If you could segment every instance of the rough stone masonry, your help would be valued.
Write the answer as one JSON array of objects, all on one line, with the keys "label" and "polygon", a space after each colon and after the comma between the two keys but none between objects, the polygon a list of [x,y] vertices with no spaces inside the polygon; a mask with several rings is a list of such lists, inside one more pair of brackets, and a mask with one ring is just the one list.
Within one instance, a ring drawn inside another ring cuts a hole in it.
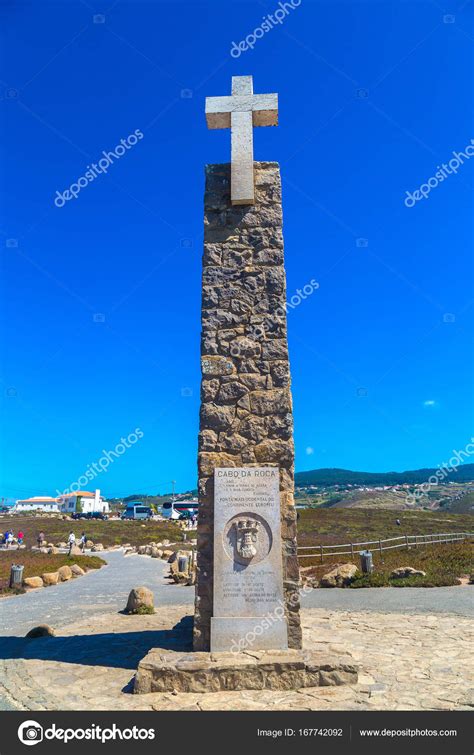
[{"label": "rough stone masonry", "polygon": [[294,506],[294,458],[292,406],[286,320],[286,284],[284,264],[280,170],[276,162],[256,163],[255,167],[255,205],[232,206],[230,196],[230,164],[208,165],[206,169],[204,246],[202,288],[202,331],[201,352],[202,374],[198,467],[200,504],[198,525],[196,595],[194,625],[194,651],[208,651],[210,647],[210,623],[213,607],[213,536],[214,468],[220,467],[278,466],[280,470],[280,488],[282,555],[285,609],[288,628],[288,647],[301,648],[299,577],[296,546],[296,512]]}]

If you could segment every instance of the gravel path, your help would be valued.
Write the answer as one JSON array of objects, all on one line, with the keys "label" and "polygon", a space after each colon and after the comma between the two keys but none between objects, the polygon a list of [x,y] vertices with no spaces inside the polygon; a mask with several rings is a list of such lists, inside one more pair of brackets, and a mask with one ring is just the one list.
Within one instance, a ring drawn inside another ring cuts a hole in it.
[{"label": "gravel path", "polygon": [[[0,635],[23,636],[32,626],[42,623],[49,623],[55,628],[69,624],[74,621],[86,619],[92,615],[124,609],[129,591],[134,587],[145,586],[153,590],[156,605],[192,606],[194,601],[194,587],[185,587],[172,584],[164,577],[169,568],[164,561],[143,556],[124,556],[122,551],[113,551],[100,554],[109,565],[67,583],[29,592],[25,596],[5,598],[0,601]],[[331,610],[400,613],[435,613],[474,616],[474,588],[470,586],[457,587],[427,588],[377,588],[313,590],[302,597],[302,605],[306,608],[315,608]]]},{"label": "gravel path", "polygon": [[0,599],[0,635],[22,636],[33,626],[43,623],[49,624],[55,628],[105,612],[124,609],[130,590],[135,587],[145,586],[153,590],[157,607],[161,605],[183,605],[192,604],[194,599],[194,587],[187,588],[171,584],[165,577],[169,567],[163,560],[142,556],[124,556],[122,551],[100,552],[100,557],[107,561],[108,565],[98,570],[90,571],[84,576],[59,585],[31,591],[24,595]]},{"label": "gravel path", "polygon": [[332,610],[379,612],[383,613],[446,614],[452,614],[469,617],[474,616],[474,586],[463,586],[428,588],[370,588],[348,589],[319,589],[313,590],[302,598],[302,605],[307,608],[318,608]]}]

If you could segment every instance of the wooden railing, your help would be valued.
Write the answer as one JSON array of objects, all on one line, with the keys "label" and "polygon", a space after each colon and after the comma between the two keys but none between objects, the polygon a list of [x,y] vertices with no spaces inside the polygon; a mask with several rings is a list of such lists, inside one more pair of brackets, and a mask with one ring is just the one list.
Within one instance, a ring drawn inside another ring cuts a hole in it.
[{"label": "wooden railing", "polygon": [[[324,557],[350,555],[352,559],[362,550],[377,550],[381,555],[384,550],[403,548],[408,549],[430,544],[460,542],[474,536],[474,533],[466,532],[459,533],[440,533],[425,535],[406,535],[392,538],[342,544],[338,545],[326,545],[302,546],[297,548],[299,558],[315,558],[319,557],[323,564]],[[304,551],[313,551],[309,553],[301,553]],[[345,550],[330,550],[332,549],[347,549]],[[388,545],[388,543],[397,543]]]}]

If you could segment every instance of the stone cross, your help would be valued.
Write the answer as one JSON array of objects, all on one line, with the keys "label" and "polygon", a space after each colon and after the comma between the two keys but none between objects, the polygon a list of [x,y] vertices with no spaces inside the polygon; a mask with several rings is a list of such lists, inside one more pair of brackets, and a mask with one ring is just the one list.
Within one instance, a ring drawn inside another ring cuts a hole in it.
[{"label": "stone cross", "polygon": [[234,76],[232,80],[232,96],[206,97],[206,119],[208,128],[213,129],[231,128],[231,204],[236,205],[253,205],[255,201],[254,186],[253,142],[253,127],[278,125],[278,94],[253,95],[253,81],[252,76]]}]

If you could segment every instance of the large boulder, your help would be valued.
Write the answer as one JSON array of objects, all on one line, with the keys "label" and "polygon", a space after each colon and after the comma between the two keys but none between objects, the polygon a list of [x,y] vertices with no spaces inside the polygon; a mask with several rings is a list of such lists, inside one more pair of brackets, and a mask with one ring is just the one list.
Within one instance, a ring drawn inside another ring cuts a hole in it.
[{"label": "large boulder", "polygon": [[347,587],[354,579],[358,570],[355,565],[348,563],[349,564],[344,564],[333,569],[322,577],[320,583],[320,587],[332,588],[333,587]]},{"label": "large boulder", "polygon": [[131,590],[128,599],[125,612],[129,614],[154,613],[154,599],[153,592],[149,589],[145,587],[139,587]]},{"label": "large boulder", "polygon": [[174,555],[174,551],[173,551],[169,549],[165,549],[162,553],[162,557],[167,560]]},{"label": "large boulder", "polygon": [[104,549],[104,547],[102,543],[97,543],[96,545],[95,543],[91,549],[92,552],[96,552],[103,551]]},{"label": "large boulder", "polygon": [[62,549],[67,548],[67,543],[62,541],[60,543],[59,541],[56,545],[57,548],[61,548]]},{"label": "large boulder", "polygon": [[70,555],[73,556],[78,556],[83,555],[82,549],[78,546],[77,545],[73,545],[70,551]]},{"label": "large boulder", "polygon": [[44,637],[55,637],[55,631],[50,626],[46,624],[42,624],[34,627],[27,633],[25,637],[29,639],[34,639]]},{"label": "large boulder", "polygon": [[87,549],[91,549],[94,545],[94,542],[90,540],[86,540],[85,546]]},{"label": "large boulder", "polygon": [[44,585],[43,580],[41,577],[35,576],[34,577],[30,577],[24,578],[23,583],[24,586],[30,588],[34,589],[43,587]]},{"label": "large boulder", "polygon": [[150,554],[152,558],[157,558],[161,557],[162,553],[162,551],[156,547],[152,547],[151,549],[151,553]]},{"label": "large boulder", "polygon": [[60,581],[67,581],[71,579],[73,575],[73,573],[71,569],[68,565],[62,565],[58,570],[59,577]]},{"label": "large boulder", "polygon": [[140,545],[137,549],[138,554],[142,555],[146,555],[148,546],[144,545]]},{"label": "large boulder", "polygon": [[412,568],[413,567],[400,567],[392,571],[390,577],[393,579],[398,579],[410,577],[415,576],[426,576],[426,572]]},{"label": "large boulder", "polygon": [[85,574],[85,570],[77,564],[73,564],[70,568],[71,572],[74,577],[80,576]]},{"label": "large boulder", "polygon": [[41,575],[42,581],[43,579],[44,586],[50,586],[57,585],[59,581],[59,573],[57,572],[50,572],[48,573],[44,573]]}]

